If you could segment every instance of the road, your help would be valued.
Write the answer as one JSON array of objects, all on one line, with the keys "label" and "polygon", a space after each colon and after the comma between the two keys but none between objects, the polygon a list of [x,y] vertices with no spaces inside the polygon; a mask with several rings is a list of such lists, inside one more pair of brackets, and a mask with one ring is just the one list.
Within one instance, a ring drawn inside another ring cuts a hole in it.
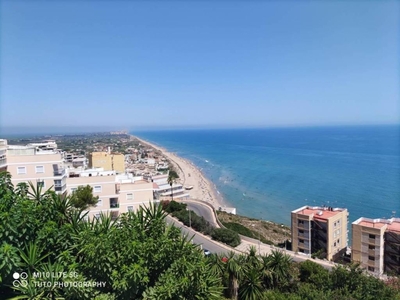
[{"label": "road", "polygon": [[[180,228],[184,234],[190,234],[190,237],[194,236],[193,240],[195,244],[202,245],[203,248],[209,250],[213,253],[226,253],[230,251],[228,249],[221,246],[217,243],[198,234],[193,230],[191,230],[183,225],[182,225],[175,220],[171,218],[171,222],[175,223],[175,226]],[[215,227],[219,227],[213,214],[213,211],[207,206],[203,204],[190,201],[181,201],[187,204],[187,208],[191,210],[200,216],[203,216],[211,225]],[[261,243],[259,247],[258,242],[252,243],[247,243],[242,240],[242,244],[236,248],[237,252],[247,252],[250,245],[254,245],[257,249],[261,246],[262,254],[270,254],[273,248],[269,245]],[[290,255],[295,262],[300,262],[311,259],[310,257],[301,255],[297,255],[291,251],[284,251],[289,255]],[[326,261],[312,260],[325,268],[331,270],[333,266],[332,264]]]},{"label": "road", "polygon": [[189,201],[182,200],[181,202],[185,203],[187,204],[187,208],[191,210],[200,216],[203,216],[205,220],[206,220],[214,227],[219,227],[215,219],[213,211],[207,206],[203,204]]},{"label": "road", "polygon": [[206,238],[201,235],[200,235],[193,230],[181,224],[177,221],[171,217],[168,216],[166,220],[167,224],[174,224],[175,227],[179,227],[181,229],[182,233],[189,236],[190,237],[194,236],[192,241],[196,244],[201,245],[203,249],[207,249],[213,253],[228,253],[229,251],[228,249],[211,240]]}]

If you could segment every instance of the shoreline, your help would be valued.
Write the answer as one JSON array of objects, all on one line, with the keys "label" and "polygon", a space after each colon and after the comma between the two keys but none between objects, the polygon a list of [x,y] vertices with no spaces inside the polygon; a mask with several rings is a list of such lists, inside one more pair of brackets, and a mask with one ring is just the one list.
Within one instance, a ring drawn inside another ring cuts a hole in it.
[{"label": "shoreline", "polygon": [[194,163],[175,154],[160,146],[154,145],[154,144],[136,136],[130,134],[128,135],[136,139],[141,143],[161,152],[171,163],[175,165],[179,176],[178,181],[184,186],[193,186],[193,189],[187,191],[190,195],[190,199],[201,200],[210,203],[217,211],[219,207],[226,207],[226,201],[218,192],[215,185],[212,183]]}]

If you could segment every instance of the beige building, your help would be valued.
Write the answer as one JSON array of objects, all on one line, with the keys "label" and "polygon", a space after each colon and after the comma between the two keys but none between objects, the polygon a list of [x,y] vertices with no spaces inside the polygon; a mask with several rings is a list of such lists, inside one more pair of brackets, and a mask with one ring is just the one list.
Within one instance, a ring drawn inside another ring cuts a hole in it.
[{"label": "beige building", "polygon": [[400,218],[384,219],[375,219],[361,218],[352,223],[352,261],[359,262],[363,268],[378,274],[389,273],[400,274]]},{"label": "beige building", "polygon": [[90,154],[89,159],[89,167],[92,168],[102,168],[107,171],[116,171],[120,173],[124,173],[125,171],[125,157],[123,154],[119,154],[106,152],[94,152]]},{"label": "beige building", "polygon": [[71,193],[80,186],[90,185],[93,189],[93,195],[99,197],[99,201],[96,207],[90,207],[88,217],[91,218],[100,216],[101,213],[110,214],[114,218],[118,217],[121,213],[125,213],[129,211],[135,211],[141,206],[146,205],[153,201],[153,184],[145,180],[141,177],[134,177],[130,175],[116,175],[116,171],[107,171],[100,168],[86,170],[70,174],[67,180],[67,185],[68,193]]},{"label": "beige building", "polygon": [[0,172],[2,171],[6,171],[7,163],[6,155],[7,153],[7,140],[1,139],[0,140]]},{"label": "beige building", "polygon": [[46,190],[52,187],[57,193],[62,193],[66,192],[66,181],[67,175],[64,166],[62,154],[55,148],[46,148],[43,142],[39,148],[36,144],[32,144],[25,146],[16,146],[8,145],[7,147],[5,161],[6,159],[6,166],[5,170],[11,174],[12,178],[12,182],[15,186],[21,182],[31,182],[42,186]]},{"label": "beige building", "polygon": [[327,260],[336,260],[342,253],[346,251],[348,238],[348,232],[347,228],[348,222],[348,214],[347,209],[327,207],[315,207],[305,206],[291,212],[292,251],[306,254],[321,253]]}]

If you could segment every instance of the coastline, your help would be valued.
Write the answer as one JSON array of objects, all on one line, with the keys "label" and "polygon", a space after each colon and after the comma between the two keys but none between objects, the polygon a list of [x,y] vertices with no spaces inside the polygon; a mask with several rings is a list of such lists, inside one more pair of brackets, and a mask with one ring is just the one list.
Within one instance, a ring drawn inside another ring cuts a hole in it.
[{"label": "coastline", "polygon": [[227,206],[225,201],[222,196],[218,194],[217,190],[215,186],[201,171],[195,164],[183,158],[178,156],[174,153],[170,152],[166,149],[155,145],[145,140],[136,136],[130,134],[130,136],[136,139],[141,142],[141,143],[159,151],[172,163],[175,164],[176,169],[178,173],[179,177],[178,181],[184,186],[193,186],[193,189],[189,190],[190,198],[192,199],[205,201],[211,204],[217,211],[219,207]]}]

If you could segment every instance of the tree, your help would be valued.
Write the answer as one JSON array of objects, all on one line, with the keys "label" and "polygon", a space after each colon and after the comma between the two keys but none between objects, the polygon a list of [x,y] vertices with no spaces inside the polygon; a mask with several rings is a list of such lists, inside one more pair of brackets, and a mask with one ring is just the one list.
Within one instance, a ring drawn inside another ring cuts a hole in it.
[{"label": "tree", "polygon": [[273,282],[275,286],[279,286],[281,287],[286,285],[289,283],[291,276],[290,272],[289,272],[292,261],[292,258],[288,255],[284,253],[281,251],[273,250],[271,255],[269,256],[268,265],[272,273]]},{"label": "tree", "polygon": [[242,265],[238,260],[234,252],[232,251],[228,254],[228,259],[226,263],[226,268],[228,275],[228,292],[230,299],[238,300],[239,281],[239,278],[241,278],[243,271]]},{"label": "tree", "polygon": [[173,185],[179,177],[176,171],[172,170],[169,171],[167,182],[168,182],[168,183],[171,187],[171,192],[172,202],[173,200],[173,192],[172,187]]},{"label": "tree", "polygon": [[87,185],[88,186],[79,186],[72,194],[70,198],[70,203],[71,201],[72,206],[80,210],[86,210],[89,206],[93,206],[97,204],[98,203],[99,197],[97,196],[93,196],[93,189],[91,186]]}]

